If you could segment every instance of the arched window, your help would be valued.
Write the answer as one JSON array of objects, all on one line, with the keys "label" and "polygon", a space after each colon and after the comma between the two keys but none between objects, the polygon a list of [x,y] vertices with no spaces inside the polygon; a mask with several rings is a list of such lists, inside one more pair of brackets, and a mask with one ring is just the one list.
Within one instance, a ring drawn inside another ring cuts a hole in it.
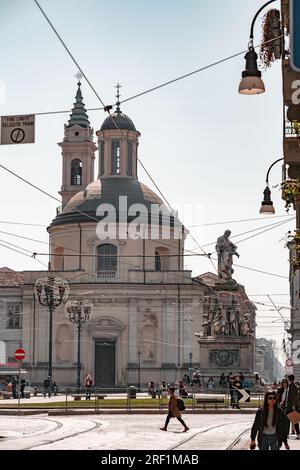
[{"label": "arched window", "polygon": [[103,245],[99,245],[97,249],[98,253],[98,271],[116,271],[117,269],[117,247],[113,245],[109,244],[101,244]]},{"label": "arched window", "polygon": [[111,174],[120,174],[120,141],[118,140],[112,140],[111,145]]},{"label": "arched window", "polygon": [[155,250],[155,270],[158,271],[164,271],[170,269],[169,260],[169,249],[168,249],[164,247],[156,247]]},{"label": "arched window", "polygon": [[161,260],[160,253],[157,251],[155,251],[155,271],[161,271]]},{"label": "arched window", "polygon": [[82,185],[82,163],[80,159],[73,159],[71,163],[71,185]]}]

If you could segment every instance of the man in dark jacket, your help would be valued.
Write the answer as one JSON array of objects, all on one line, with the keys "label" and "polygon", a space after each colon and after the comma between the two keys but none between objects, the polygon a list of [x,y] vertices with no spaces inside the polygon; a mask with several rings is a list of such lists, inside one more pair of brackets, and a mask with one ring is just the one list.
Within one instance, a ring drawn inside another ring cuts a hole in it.
[{"label": "man in dark jacket", "polygon": [[48,397],[51,398],[51,378],[49,375],[44,381],[44,399],[48,393]]},{"label": "man in dark jacket", "polygon": [[[292,374],[288,376],[288,390],[287,395],[285,412],[286,414],[287,415],[293,411],[298,410],[299,408],[299,397],[298,390],[294,382],[295,376]],[[295,424],[296,439],[300,439],[300,436],[299,423]]]}]

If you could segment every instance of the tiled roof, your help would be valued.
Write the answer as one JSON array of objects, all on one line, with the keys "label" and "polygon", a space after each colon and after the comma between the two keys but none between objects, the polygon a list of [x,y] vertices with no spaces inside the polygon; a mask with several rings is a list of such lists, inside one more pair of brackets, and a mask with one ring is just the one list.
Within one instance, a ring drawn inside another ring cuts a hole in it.
[{"label": "tiled roof", "polygon": [[1,269],[0,267],[0,287],[12,287],[19,286],[24,283],[24,273],[22,272],[17,272],[10,269],[6,267],[2,267]]}]

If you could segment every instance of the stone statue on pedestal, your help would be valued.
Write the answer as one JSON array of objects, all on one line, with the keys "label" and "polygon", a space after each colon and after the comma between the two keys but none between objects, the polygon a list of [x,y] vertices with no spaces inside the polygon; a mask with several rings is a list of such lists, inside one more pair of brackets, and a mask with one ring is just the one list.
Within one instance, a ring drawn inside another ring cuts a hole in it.
[{"label": "stone statue on pedestal", "polygon": [[233,261],[233,255],[239,256],[236,250],[238,248],[228,239],[232,231],[226,230],[222,236],[217,239],[216,249],[218,256],[218,277],[224,281],[233,281],[232,276],[234,270],[232,269]]},{"label": "stone statue on pedestal", "polygon": [[209,319],[209,314],[207,313],[203,313],[203,322],[201,325],[201,332],[202,336],[210,336],[211,334],[211,323]]},{"label": "stone statue on pedestal", "polygon": [[245,313],[244,317],[241,319],[240,324],[240,330],[241,336],[253,336],[251,335],[255,332],[254,331],[251,325],[249,318],[250,317],[249,314]]},{"label": "stone statue on pedestal", "polygon": [[226,325],[226,315],[224,315],[224,310],[220,307],[219,306],[212,321],[212,334],[218,336],[225,335]]}]

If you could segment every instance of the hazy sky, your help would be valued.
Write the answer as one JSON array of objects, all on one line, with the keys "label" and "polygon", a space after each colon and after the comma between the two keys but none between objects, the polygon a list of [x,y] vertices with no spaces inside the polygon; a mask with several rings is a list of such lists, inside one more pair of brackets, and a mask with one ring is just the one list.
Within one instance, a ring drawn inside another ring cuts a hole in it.
[{"label": "hazy sky", "polygon": [[[281,67],[278,61],[263,76],[266,88],[264,95],[250,97],[238,95],[238,85],[245,62],[242,55],[229,61],[124,104],[121,109],[131,117],[141,134],[139,156],[163,193],[173,207],[181,209],[181,217],[186,226],[224,222],[218,225],[189,228],[200,245],[214,243],[204,249],[208,252],[214,251],[215,239],[229,228],[234,236],[284,219],[262,219],[258,214],[268,166],[282,155],[282,118]],[[115,101],[115,83],[122,83],[121,100],[247,48],[251,20],[263,1],[217,0],[134,0],[107,2],[100,0],[40,0],[42,6],[105,103],[110,104]],[[6,87],[6,95],[0,104],[1,115],[67,110],[72,107],[76,90],[76,68],[40,12],[33,0],[0,0],[1,81]],[[245,286],[250,299],[267,304],[259,306],[257,336],[267,336],[281,344],[283,329],[278,313],[274,310],[265,294],[276,294],[272,298],[278,306],[284,307],[289,305],[288,254],[284,239],[288,230],[293,230],[296,222],[292,221],[238,244],[240,258],[237,264],[286,277],[280,278],[236,267],[234,278]],[[1,163],[55,196],[61,185],[61,162],[60,149],[56,144],[63,139],[63,127],[68,118],[68,113],[36,117],[36,144],[1,146],[0,153]],[[0,168],[0,230],[44,241],[49,240],[45,229],[55,216],[56,202],[34,190]],[[41,266],[34,260],[0,246],[0,266],[8,266],[17,270],[30,269],[39,270]],[[277,215],[286,215],[280,195],[281,167],[278,163],[269,175]],[[203,257],[187,257],[184,265],[195,275],[213,270],[212,264]],[[1,239],[35,252],[45,251],[45,245],[16,238],[0,233]],[[84,81],[82,89],[87,108],[102,106]],[[89,112],[91,124],[96,132],[106,116],[103,111]],[[40,224],[46,227],[31,227],[6,224],[2,221]],[[154,189],[146,174],[139,168],[139,179]],[[259,43],[261,36],[260,20],[256,22],[255,43]],[[185,248],[199,248],[189,236]],[[252,218],[259,220],[239,223],[227,222]],[[231,240],[242,240],[249,235],[242,235]],[[282,309],[286,317],[290,311]]]}]

